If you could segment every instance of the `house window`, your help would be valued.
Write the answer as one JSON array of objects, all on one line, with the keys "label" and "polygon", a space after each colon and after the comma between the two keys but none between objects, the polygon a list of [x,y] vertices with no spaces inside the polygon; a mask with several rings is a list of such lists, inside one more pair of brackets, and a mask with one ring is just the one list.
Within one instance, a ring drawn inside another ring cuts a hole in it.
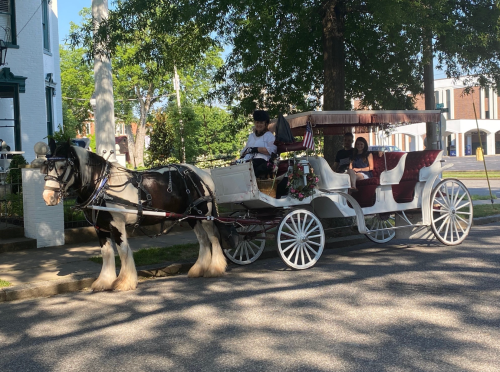
[{"label": "house window", "polygon": [[53,135],[54,130],[53,127],[53,102],[54,88],[50,87],[46,87],[46,105],[47,127],[47,135]]},{"label": "house window", "polygon": [[49,0],[42,0],[42,16],[43,38],[43,46],[46,51],[50,51],[50,43],[49,22]]},{"label": "house window", "polygon": [[19,89],[17,84],[0,84],[0,138],[4,140],[12,149],[17,151],[21,150],[20,134],[19,105]]},{"label": "house window", "polygon": [[0,39],[4,40],[7,45],[17,45],[16,29],[15,16],[15,11],[14,0],[0,0]]}]

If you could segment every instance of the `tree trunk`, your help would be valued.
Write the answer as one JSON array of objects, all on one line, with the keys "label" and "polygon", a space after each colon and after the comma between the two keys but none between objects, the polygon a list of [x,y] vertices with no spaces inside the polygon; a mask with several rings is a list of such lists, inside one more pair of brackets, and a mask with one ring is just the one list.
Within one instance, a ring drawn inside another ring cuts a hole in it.
[{"label": "tree trunk", "polygon": [[[322,20],[323,32],[324,83],[323,102],[323,111],[338,110],[345,110],[345,42],[344,38],[346,7],[345,0],[332,0],[324,3]],[[342,136],[338,136],[325,135],[324,142],[324,157],[332,167],[334,162],[337,151],[342,148]]]},{"label": "tree trunk", "polygon": [[135,154],[136,154],[135,149],[135,141],[131,125],[129,124],[125,126],[125,127],[127,138],[128,145],[128,149],[131,166],[135,169],[137,165]]},{"label": "tree trunk", "polygon": [[[434,81],[433,58],[432,33],[426,32],[424,30],[423,51],[423,57],[425,62],[424,69],[424,84],[425,106],[425,110],[436,110],[436,105],[434,93]],[[440,147],[438,128],[438,123],[428,122],[426,124],[426,149],[439,149]]]}]

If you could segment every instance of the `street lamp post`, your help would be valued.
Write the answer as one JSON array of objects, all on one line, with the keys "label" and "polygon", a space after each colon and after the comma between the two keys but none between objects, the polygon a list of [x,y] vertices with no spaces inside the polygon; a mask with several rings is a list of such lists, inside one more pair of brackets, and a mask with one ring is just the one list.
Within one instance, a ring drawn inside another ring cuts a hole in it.
[{"label": "street lamp post", "polygon": [[[94,58],[95,100],[94,119],[95,125],[96,153],[101,156],[105,154],[109,161],[116,162],[115,152],[115,137],[114,108],[113,87],[111,69],[111,63],[109,57],[104,53],[99,54],[95,51]],[[92,16],[96,27],[94,31],[96,33],[101,22],[108,17],[108,0],[92,0]],[[95,45],[96,50],[102,50],[104,45]]]}]

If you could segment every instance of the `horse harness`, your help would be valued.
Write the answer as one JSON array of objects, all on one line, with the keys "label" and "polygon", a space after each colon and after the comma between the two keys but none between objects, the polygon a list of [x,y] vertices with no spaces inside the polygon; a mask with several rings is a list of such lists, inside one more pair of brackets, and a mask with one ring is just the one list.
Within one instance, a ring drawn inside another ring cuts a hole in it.
[{"label": "horse harness", "polygon": [[[137,209],[137,213],[138,219],[134,225],[134,228],[139,228],[144,235],[148,235],[143,229],[141,224],[145,217],[142,211],[170,212],[152,207],[152,196],[144,186],[143,181],[143,173],[139,172],[131,172],[133,176],[123,183],[118,185],[112,185],[108,182],[111,176],[111,165],[106,161],[106,165],[102,173],[96,182],[97,186],[87,201],[78,204],[73,207],[76,209],[82,210],[91,205],[101,206],[105,201],[109,201],[115,204]],[[178,166],[174,164],[168,164],[169,181],[168,186],[166,191],[170,194],[173,190],[172,185],[172,172],[177,171],[183,181],[185,189],[189,199],[189,203],[181,218],[176,220],[173,225],[164,231],[164,220],[162,220],[160,233],[154,236],[166,234],[172,230],[175,225],[189,216],[193,210],[200,215],[204,213],[197,207],[204,202],[210,202],[214,200],[212,192],[206,183],[200,178],[200,180],[209,192],[209,195],[201,196],[203,194],[191,176],[191,170],[187,168],[183,170]],[[124,187],[128,184],[132,184],[137,190],[138,204],[116,195],[110,195],[108,192],[114,188]],[[99,211],[92,210],[92,221],[86,220],[98,230],[97,219]],[[194,200],[188,185],[188,181],[193,185],[200,197]]]}]

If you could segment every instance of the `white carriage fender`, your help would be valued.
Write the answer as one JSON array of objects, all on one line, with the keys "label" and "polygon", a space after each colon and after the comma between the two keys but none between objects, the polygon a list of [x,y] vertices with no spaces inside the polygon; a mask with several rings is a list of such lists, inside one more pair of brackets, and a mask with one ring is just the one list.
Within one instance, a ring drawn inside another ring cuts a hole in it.
[{"label": "white carriage fender", "polygon": [[367,228],[366,227],[364,216],[362,209],[355,199],[350,195],[346,193],[342,192],[334,192],[342,196],[350,202],[356,214],[358,229],[359,233],[363,234],[367,234],[369,232]]},{"label": "white carriage fender", "polygon": [[454,164],[447,164],[438,169],[431,172],[428,177],[422,192],[422,206],[421,204],[422,212],[422,221],[423,225],[428,226],[431,224],[431,202],[430,200],[433,186],[436,179],[439,175],[441,173],[445,170],[451,168]]}]

